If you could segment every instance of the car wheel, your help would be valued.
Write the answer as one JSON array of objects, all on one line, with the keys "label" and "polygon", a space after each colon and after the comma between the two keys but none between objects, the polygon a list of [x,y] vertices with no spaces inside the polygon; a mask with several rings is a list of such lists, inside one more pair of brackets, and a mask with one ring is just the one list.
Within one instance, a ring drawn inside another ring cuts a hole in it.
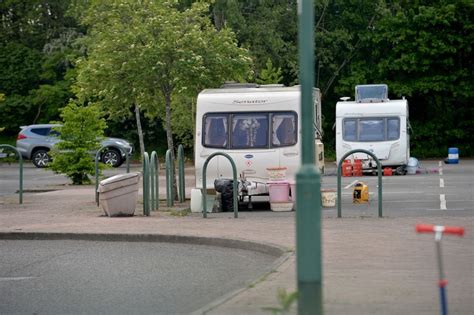
[{"label": "car wheel", "polygon": [[115,149],[108,149],[102,154],[102,158],[101,159],[103,163],[110,165],[113,167],[119,167],[122,163],[122,158],[120,153]]},{"label": "car wheel", "polygon": [[48,151],[44,150],[41,149],[34,152],[31,159],[32,159],[32,163],[37,167],[39,168],[43,168],[47,166],[51,160],[51,158],[48,154]]}]

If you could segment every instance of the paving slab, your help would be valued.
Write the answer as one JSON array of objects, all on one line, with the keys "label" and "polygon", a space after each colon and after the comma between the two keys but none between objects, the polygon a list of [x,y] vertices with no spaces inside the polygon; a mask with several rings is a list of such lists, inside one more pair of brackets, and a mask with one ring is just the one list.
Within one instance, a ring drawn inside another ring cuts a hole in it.
[{"label": "paving slab", "polygon": [[[415,223],[427,223],[464,226],[466,230],[465,238],[450,237],[443,240],[443,254],[448,284],[449,309],[451,314],[474,314],[474,232],[472,215],[457,217],[455,213],[442,216],[423,216],[379,218],[375,215],[352,217],[338,219],[331,213],[322,211],[323,259],[323,288],[324,308],[327,314],[432,314],[438,312],[437,274],[434,243],[432,235],[417,235],[414,230]],[[0,235],[16,233],[46,233],[120,235],[173,235],[245,241],[270,245],[282,249],[286,253],[267,275],[255,281],[252,285],[219,298],[197,313],[218,314],[271,314],[265,307],[278,307],[277,292],[283,289],[292,292],[296,290],[295,254],[295,212],[272,212],[268,211],[240,212],[238,220],[233,218],[233,213],[211,213],[206,220],[199,214],[192,214],[182,217],[174,216],[164,211],[152,212],[150,217],[143,216],[140,201],[133,217],[108,218],[95,204],[93,187],[62,186],[60,190],[40,193],[25,193],[23,205],[19,205],[17,195],[0,196]],[[289,313],[297,313],[294,306]]]}]

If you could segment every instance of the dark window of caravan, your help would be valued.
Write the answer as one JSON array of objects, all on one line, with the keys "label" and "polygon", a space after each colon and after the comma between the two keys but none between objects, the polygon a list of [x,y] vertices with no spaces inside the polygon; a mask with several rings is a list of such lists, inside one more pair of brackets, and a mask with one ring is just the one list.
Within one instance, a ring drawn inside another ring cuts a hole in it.
[{"label": "dark window of caravan", "polygon": [[209,114],[204,117],[204,129],[203,142],[205,146],[219,148],[225,148],[227,145],[227,138],[228,131],[227,124],[228,119],[227,115],[219,114]]},{"label": "dark window of caravan", "polygon": [[243,113],[211,113],[204,115],[203,122],[203,133],[202,144],[206,147],[234,149],[261,148],[293,146],[297,143],[297,115],[293,112],[245,112]]},{"label": "dark window of caravan", "polygon": [[400,133],[400,122],[399,118],[351,118],[343,120],[343,139],[346,141],[362,142],[395,140],[399,139]]},{"label": "dark window of caravan", "polygon": [[246,114],[238,114],[232,115],[231,134],[231,144],[232,148],[240,149],[243,148],[264,148],[268,147],[268,114],[252,113]]}]

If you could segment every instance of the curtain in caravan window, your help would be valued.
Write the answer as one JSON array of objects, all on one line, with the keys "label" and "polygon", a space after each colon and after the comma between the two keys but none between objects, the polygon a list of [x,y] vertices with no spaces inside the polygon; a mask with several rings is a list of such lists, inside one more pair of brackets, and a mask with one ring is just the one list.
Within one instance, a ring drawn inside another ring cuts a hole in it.
[{"label": "curtain in caravan window", "polygon": [[274,114],[272,118],[272,146],[288,146],[296,144],[296,119],[294,114],[290,113]]},{"label": "curtain in caravan window", "polygon": [[204,146],[212,147],[216,147],[223,148],[227,146],[227,115],[206,115],[204,123]]},{"label": "curtain in caravan window", "polygon": [[388,118],[387,121],[387,140],[397,140],[400,136],[400,120],[397,118]]},{"label": "curtain in caravan window", "polygon": [[232,125],[231,142],[232,148],[262,148],[268,146],[268,114],[250,113],[252,114],[237,114],[232,116]]}]

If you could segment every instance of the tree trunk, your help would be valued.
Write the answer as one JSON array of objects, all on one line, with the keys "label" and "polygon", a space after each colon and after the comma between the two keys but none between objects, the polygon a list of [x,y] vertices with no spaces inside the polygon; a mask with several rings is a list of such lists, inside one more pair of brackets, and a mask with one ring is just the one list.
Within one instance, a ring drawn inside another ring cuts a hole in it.
[{"label": "tree trunk", "polygon": [[140,110],[138,104],[135,104],[135,113],[137,126],[137,130],[139,139],[140,150],[141,156],[140,154],[140,159],[141,161],[145,151],[145,150],[143,134],[141,123],[140,114]]},{"label": "tree trunk", "polygon": [[35,118],[33,120],[32,124],[36,124],[37,120],[38,120],[42,110],[42,107],[43,103],[41,102],[38,106],[37,112]]},{"label": "tree trunk", "polygon": [[[168,92],[163,94],[165,94],[166,121],[165,125],[167,140],[168,149],[171,150],[171,157],[173,161],[175,161],[174,146],[172,131],[171,124],[171,94],[172,93]],[[174,168],[173,172],[174,176],[173,177],[173,197],[172,195],[173,200],[178,200],[177,191],[177,187],[176,172]]]}]

